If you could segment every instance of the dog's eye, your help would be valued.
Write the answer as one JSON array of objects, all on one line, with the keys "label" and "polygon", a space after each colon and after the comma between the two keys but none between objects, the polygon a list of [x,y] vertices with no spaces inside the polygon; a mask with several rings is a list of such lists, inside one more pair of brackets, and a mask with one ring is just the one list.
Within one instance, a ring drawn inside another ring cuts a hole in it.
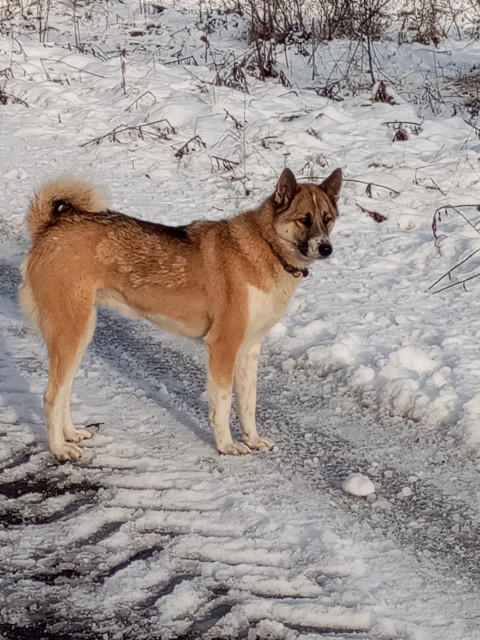
[{"label": "dog's eye", "polygon": [[329,214],[325,214],[324,217],[324,223],[327,225],[331,223],[332,221],[332,216]]},{"label": "dog's eye", "polygon": [[303,225],[307,227],[311,227],[313,223],[313,218],[311,213],[309,211],[304,217],[300,219],[300,221]]}]

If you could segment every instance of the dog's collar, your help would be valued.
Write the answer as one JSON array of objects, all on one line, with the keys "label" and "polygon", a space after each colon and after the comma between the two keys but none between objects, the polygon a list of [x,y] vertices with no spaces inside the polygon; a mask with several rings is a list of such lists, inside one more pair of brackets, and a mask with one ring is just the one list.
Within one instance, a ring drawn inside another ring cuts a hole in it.
[{"label": "dog's collar", "polygon": [[286,271],[292,275],[297,278],[302,276],[306,278],[309,274],[308,268],[297,268],[290,264],[284,259],[282,255],[278,253],[276,249],[269,243],[268,243],[272,253],[275,257],[280,263],[284,269]]}]

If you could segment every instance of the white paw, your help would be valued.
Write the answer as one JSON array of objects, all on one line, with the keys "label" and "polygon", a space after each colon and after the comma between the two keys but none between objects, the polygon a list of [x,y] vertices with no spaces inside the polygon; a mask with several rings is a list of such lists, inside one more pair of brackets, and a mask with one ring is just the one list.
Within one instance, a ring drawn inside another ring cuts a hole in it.
[{"label": "white paw", "polygon": [[52,448],[52,452],[56,457],[59,461],[63,462],[71,460],[77,460],[81,458],[83,454],[82,449],[74,444],[64,443],[54,448]]},{"label": "white paw", "polygon": [[257,450],[266,450],[264,449],[271,450],[274,446],[274,441],[267,437],[262,437],[258,435],[250,439],[246,440],[246,443],[250,449]]},{"label": "white paw", "polygon": [[220,453],[227,455],[241,455],[250,453],[250,448],[246,445],[240,442],[230,442],[218,447]]},{"label": "white paw", "polygon": [[74,429],[64,433],[65,439],[70,442],[76,442],[74,443],[80,442],[85,439],[88,439],[92,437],[92,433],[85,429]]}]

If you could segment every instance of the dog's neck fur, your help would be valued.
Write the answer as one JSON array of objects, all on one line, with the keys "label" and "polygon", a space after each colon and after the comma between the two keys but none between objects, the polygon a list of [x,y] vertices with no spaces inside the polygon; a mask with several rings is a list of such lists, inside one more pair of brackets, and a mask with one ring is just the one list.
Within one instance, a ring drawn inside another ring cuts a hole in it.
[{"label": "dog's neck fur", "polygon": [[301,276],[306,277],[308,276],[309,272],[307,268],[299,268],[294,266],[290,264],[274,246],[267,240],[267,242],[274,256],[281,264],[285,271],[297,278]]},{"label": "dog's neck fur", "polygon": [[277,239],[275,234],[270,232],[274,223],[275,211],[270,198],[261,205],[260,208],[252,212],[254,214],[254,218],[258,225],[259,232],[267,244],[271,252],[277,263],[279,263],[284,270],[296,278],[303,277],[307,277],[309,273],[308,269],[304,267],[296,265],[295,256],[292,256],[295,260],[291,260],[290,256],[286,256],[285,248],[281,246]]}]

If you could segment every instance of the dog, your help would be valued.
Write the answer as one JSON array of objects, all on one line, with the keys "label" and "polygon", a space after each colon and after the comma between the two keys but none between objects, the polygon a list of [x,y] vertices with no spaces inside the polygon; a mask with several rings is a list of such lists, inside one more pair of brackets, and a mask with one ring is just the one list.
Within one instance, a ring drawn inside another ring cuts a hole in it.
[{"label": "dog", "polygon": [[[47,346],[49,361],[49,380],[44,399],[45,420],[50,449],[60,461],[76,460],[82,457],[81,441],[92,436],[88,430],[74,428],[70,410],[70,398],[74,376],[95,329],[97,305],[103,305],[142,317],[173,333],[204,340],[208,356],[209,417],[219,453],[237,455],[274,447],[273,440],[258,435],[255,416],[258,358],[262,338],[281,317],[290,298],[314,261],[328,258],[333,251],[329,236],[338,215],[337,205],[342,183],[342,169],[337,169],[321,184],[298,184],[294,174],[287,167],[281,174],[274,193],[259,207],[219,221],[197,221],[181,226],[170,226],[141,220],[107,209],[98,190],[90,185],[63,179],[48,183],[35,193],[27,218],[27,226],[32,235],[32,246],[23,263],[19,299],[28,317],[40,330]],[[230,430],[232,387],[234,382],[244,442],[233,442]]]}]

